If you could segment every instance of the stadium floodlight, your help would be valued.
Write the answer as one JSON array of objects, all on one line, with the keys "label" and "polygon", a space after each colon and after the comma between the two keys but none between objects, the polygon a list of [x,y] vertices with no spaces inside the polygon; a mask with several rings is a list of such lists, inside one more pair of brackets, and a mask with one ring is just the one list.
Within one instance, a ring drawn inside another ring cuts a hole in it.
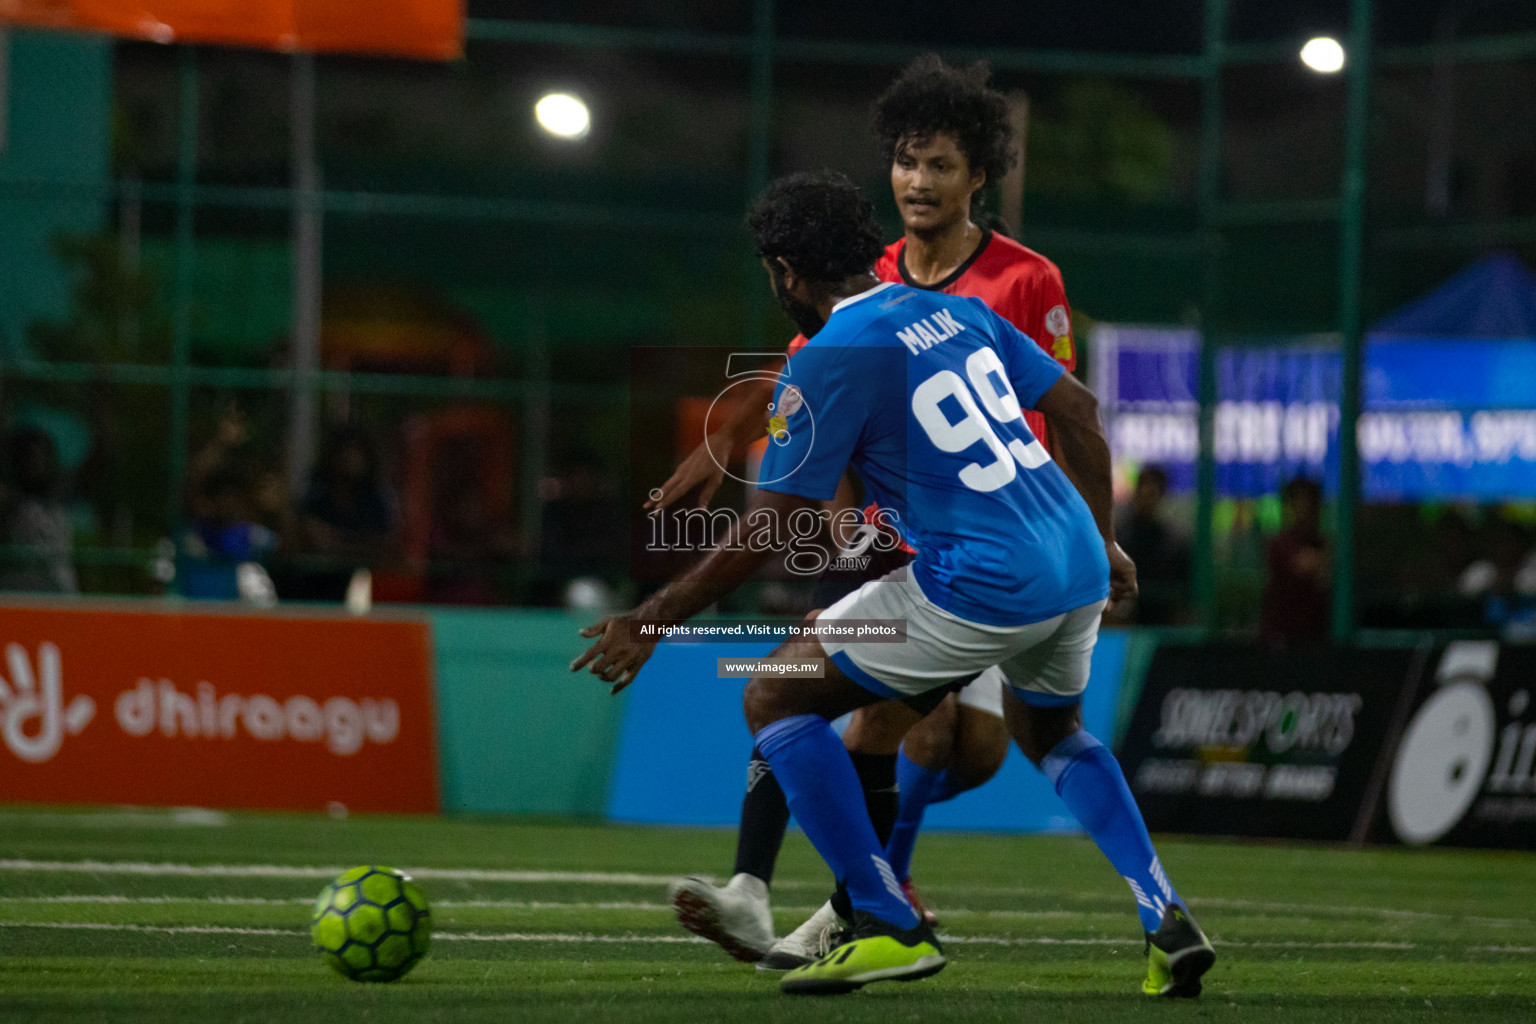
[{"label": "stadium floodlight", "polygon": [[1338,41],[1330,37],[1317,37],[1308,41],[1300,51],[1300,58],[1307,67],[1316,72],[1327,74],[1336,73],[1343,68],[1345,61],[1345,51]]},{"label": "stadium floodlight", "polygon": [[535,115],[538,123],[548,133],[560,138],[575,141],[586,137],[590,130],[590,113],[585,103],[577,97],[564,93],[551,93],[542,97],[535,106]]}]

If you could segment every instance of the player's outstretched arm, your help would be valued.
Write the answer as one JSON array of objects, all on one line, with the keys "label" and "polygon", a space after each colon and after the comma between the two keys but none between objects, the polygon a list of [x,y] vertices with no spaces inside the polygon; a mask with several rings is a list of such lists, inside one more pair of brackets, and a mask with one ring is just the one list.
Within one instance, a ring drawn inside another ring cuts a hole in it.
[{"label": "player's outstretched arm", "polygon": [[1050,433],[1056,438],[1056,460],[1086,502],[1104,541],[1110,565],[1110,600],[1112,604],[1137,594],[1136,569],[1134,563],[1117,544],[1114,532],[1110,452],[1094,394],[1069,374],[1064,374],[1045,393],[1034,407],[1046,417]]},{"label": "player's outstretched arm", "polygon": [[692,451],[679,465],[659,489],[659,494],[645,503],[643,508],[650,510],[666,508],[694,487],[703,484],[698,499],[698,507],[706,507],[723,481],[725,474],[723,463],[739,455],[749,444],[766,434],[769,417],[768,409],[776,384],[772,378],[753,379],[742,387],[747,391],[725,423]]},{"label": "player's outstretched arm", "polygon": [[801,496],[758,490],[750,509],[704,559],[652,595],[633,610],[605,618],[579,631],[582,637],[597,641],[570,664],[573,672],[590,665],[589,671],[613,685],[610,692],[616,694],[630,684],[653,652],[656,641],[639,638],[631,624],[639,622],[670,624],[685,622],[741,585],[776,553],[770,546],[743,543],[744,523],[757,522],[753,514],[763,510],[785,523],[797,510],[817,507],[817,502]]}]

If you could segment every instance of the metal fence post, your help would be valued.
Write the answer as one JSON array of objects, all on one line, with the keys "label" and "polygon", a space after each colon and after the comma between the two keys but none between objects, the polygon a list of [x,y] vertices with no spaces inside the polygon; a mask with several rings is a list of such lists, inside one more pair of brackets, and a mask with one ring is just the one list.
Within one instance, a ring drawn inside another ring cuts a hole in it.
[{"label": "metal fence post", "polygon": [[194,215],[199,126],[199,93],[197,49],[189,46],[181,49],[178,76],[178,135],[173,285],[171,299],[172,341],[170,431],[166,507],[166,526],[172,538],[179,534],[185,512],[186,481],[189,452],[190,414],[190,377],[189,373],[195,249]]},{"label": "metal fence post", "polygon": [[[751,51],[749,149],[747,173],[747,202],[754,201],[769,181],[774,49],[774,0],[755,0]],[[764,314],[767,307],[765,286],[751,253],[744,269],[744,327],[742,338],[745,348],[760,348],[765,344]]]},{"label": "metal fence post", "polygon": [[1347,116],[1340,216],[1339,265],[1339,309],[1342,367],[1339,434],[1339,482],[1335,536],[1332,624],[1332,637],[1337,643],[1351,640],[1355,625],[1355,591],[1356,519],[1361,493],[1357,430],[1361,407],[1362,319],[1362,283],[1371,54],[1372,0],[1352,0],[1347,63]]},{"label": "metal fence post", "polygon": [[322,281],[322,217],[319,174],[315,140],[315,68],[313,55],[296,53],[291,59],[291,175],[293,198],[292,233],[293,308],[291,312],[293,389],[290,397],[286,478],[289,495],[303,496],[315,445],[318,421],[315,376],[320,364]]},{"label": "metal fence post", "polygon": [[1198,376],[1199,422],[1199,450],[1197,456],[1197,491],[1193,594],[1199,622],[1208,629],[1217,625],[1217,595],[1213,530],[1215,497],[1215,418],[1217,395],[1215,376],[1216,310],[1220,300],[1220,234],[1216,219],[1220,193],[1222,161],[1222,75],[1224,66],[1227,0],[1206,0],[1204,26],[1204,67],[1202,79],[1202,108],[1199,174],[1199,216],[1203,255],[1200,329],[1201,337]]}]

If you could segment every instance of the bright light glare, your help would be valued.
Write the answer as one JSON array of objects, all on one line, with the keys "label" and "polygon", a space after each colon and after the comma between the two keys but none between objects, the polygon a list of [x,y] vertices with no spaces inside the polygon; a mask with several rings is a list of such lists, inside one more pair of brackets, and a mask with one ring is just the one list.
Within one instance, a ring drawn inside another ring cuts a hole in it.
[{"label": "bright light glare", "polygon": [[1339,42],[1331,37],[1317,37],[1307,42],[1300,52],[1301,61],[1309,68],[1320,73],[1335,73],[1343,68],[1345,61],[1345,53]]},{"label": "bright light glare", "polygon": [[544,130],[560,138],[575,140],[584,138],[590,130],[590,115],[587,106],[579,99],[568,94],[552,93],[540,98],[535,107],[536,120]]}]

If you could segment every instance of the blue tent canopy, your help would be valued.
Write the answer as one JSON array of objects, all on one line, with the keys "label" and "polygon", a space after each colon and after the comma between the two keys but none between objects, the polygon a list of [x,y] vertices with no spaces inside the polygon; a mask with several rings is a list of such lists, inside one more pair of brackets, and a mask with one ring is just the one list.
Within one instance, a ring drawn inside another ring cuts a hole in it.
[{"label": "blue tent canopy", "polygon": [[1496,253],[1482,259],[1438,288],[1381,319],[1369,329],[1374,334],[1477,338],[1536,338],[1536,276],[1512,253]]},{"label": "blue tent canopy", "polygon": [[[1373,325],[1366,340],[1362,378],[1364,407],[1358,437],[1365,497],[1380,501],[1454,498],[1489,501],[1536,498],[1536,277],[1511,254],[1486,257],[1440,287]],[[1284,479],[1298,472],[1322,477],[1326,488],[1337,482],[1338,400],[1342,364],[1336,346],[1279,343],[1222,349],[1217,352],[1216,473],[1218,494],[1240,496],[1272,493]],[[1113,453],[1121,461],[1164,465],[1174,489],[1193,488],[1199,439],[1195,393],[1200,338],[1193,331],[1103,326],[1096,329],[1095,384],[1103,400]]]}]

